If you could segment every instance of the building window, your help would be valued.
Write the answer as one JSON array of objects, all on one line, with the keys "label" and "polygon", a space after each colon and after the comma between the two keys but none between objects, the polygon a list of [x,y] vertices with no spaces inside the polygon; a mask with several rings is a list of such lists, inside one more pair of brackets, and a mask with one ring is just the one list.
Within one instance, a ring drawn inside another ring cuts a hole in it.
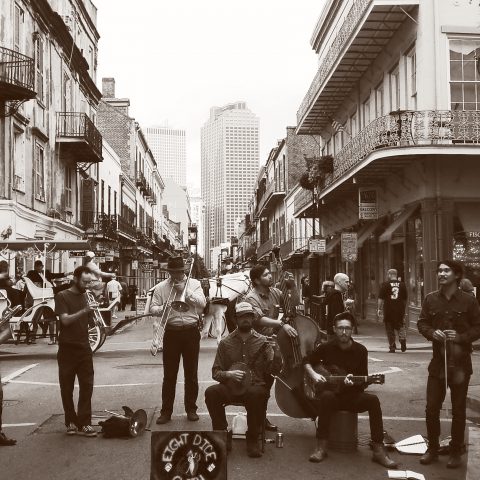
[{"label": "building window", "polygon": [[35,142],[34,159],[34,186],[35,198],[42,201],[45,201],[45,187],[44,180],[45,182],[44,173],[44,148],[39,144]]},{"label": "building window", "polygon": [[104,180],[101,180],[101,189],[100,196],[101,194],[100,201],[101,199],[100,209],[100,213],[102,213],[103,214],[105,210],[105,184]]},{"label": "building window", "polygon": [[111,213],[111,186],[108,186],[108,191],[107,210],[109,216]]},{"label": "building window", "polygon": [[390,74],[389,78],[390,82],[390,101],[391,111],[399,110],[400,106],[400,87],[399,74],[399,70],[398,65]]},{"label": "building window", "polygon": [[365,128],[370,122],[370,98],[366,98],[368,99],[362,104],[362,109],[363,119],[362,117],[363,128]]},{"label": "building window", "polygon": [[22,51],[23,40],[24,34],[23,36],[24,22],[24,11],[19,5],[15,4],[14,19],[14,50],[18,52]]},{"label": "building window", "polygon": [[377,119],[383,115],[384,107],[384,91],[383,86],[381,83],[375,90],[375,113]]},{"label": "building window", "polygon": [[480,38],[467,38],[463,39],[450,39],[450,78],[451,110],[480,110]]},{"label": "building window", "polygon": [[14,179],[13,188],[17,191],[25,192],[25,135],[24,131],[14,130]]},{"label": "building window", "polygon": [[44,43],[42,37],[38,36],[35,42],[35,82],[37,95],[37,99],[43,103],[45,103],[44,94]]},{"label": "building window", "polygon": [[65,206],[68,208],[72,208],[73,203],[72,192],[73,194],[72,185],[72,170],[70,167],[66,167],[65,172]]},{"label": "building window", "polygon": [[408,108],[416,111],[417,105],[417,81],[416,74],[417,76],[416,67],[416,52],[413,48],[407,55],[406,59],[407,61],[406,65],[407,67],[406,71],[407,79],[409,103]]}]

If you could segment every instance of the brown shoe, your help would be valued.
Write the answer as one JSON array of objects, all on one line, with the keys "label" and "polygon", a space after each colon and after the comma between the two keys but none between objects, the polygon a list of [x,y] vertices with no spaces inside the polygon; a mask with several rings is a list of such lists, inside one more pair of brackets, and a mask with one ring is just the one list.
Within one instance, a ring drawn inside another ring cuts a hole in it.
[{"label": "brown shoe", "polygon": [[277,431],[278,429],[278,427],[270,422],[268,418],[265,418],[265,430],[268,431]]},{"label": "brown shoe", "polygon": [[199,417],[196,412],[190,411],[192,412],[187,412],[187,419],[190,421],[198,421],[199,419]]},{"label": "brown shoe", "polygon": [[327,442],[327,441],[323,439],[321,440],[317,440],[317,444],[316,449],[309,457],[309,461],[315,463],[319,463],[323,461],[327,456],[326,446]]},{"label": "brown shoe", "polygon": [[13,439],[9,438],[5,435],[3,431],[0,430],[0,446],[12,446],[16,445],[17,441]]},{"label": "brown shoe", "polygon": [[426,452],[425,454],[420,457],[420,463],[423,465],[428,465],[438,460],[438,449],[434,448],[429,448]]},{"label": "brown shoe", "polygon": [[165,424],[171,421],[171,415],[163,414],[161,414],[156,421],[156,424],[161,425],[161,424]]},{"label": "brown shoe", "polygon": [[399,465],[389,457],[383,443],[373,443],[373,450],[372,461],[378,463],[386,468],[392,469],[396,469]]}]

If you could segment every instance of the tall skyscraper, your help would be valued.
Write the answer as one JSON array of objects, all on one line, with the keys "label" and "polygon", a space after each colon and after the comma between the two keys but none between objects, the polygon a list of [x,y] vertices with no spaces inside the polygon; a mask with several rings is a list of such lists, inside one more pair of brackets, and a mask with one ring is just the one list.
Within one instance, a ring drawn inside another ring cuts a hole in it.
[{"label": "tall skyscraper", "polygon": [[162,177],[163,178],[172,178],[180,187],[186,187],[186,141],[185,130],[171,128],[167,126],[160,126],[156,127],[149,127],[144,130],[149,145],[153,153]]},{"label": "tall skyscraper", "polygon": [[217,259],[212,257],[213,249],[229,241],[235,234],[235,220],[246,213],[248,208],[248,202],[252,195],[259,166],[259,119],[252,111],[248,109],[245,102],[237,102],[220,107],[212,107],[210,111],[210,117],[201,129],[201,181],[202,197],[204,204],[204,246],[205,262],[207,268],[216,268]]}]

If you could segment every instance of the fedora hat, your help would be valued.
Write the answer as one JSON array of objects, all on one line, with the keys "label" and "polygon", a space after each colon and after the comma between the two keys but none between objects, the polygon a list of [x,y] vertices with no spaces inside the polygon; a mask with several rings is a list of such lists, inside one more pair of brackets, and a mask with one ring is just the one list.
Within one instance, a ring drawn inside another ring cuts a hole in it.
[{"label": "fedora hat", "polygon": [[186,265],[185,265],[183,257],[179,256],[175,257],[169,257],[167,265],[166,270],[170,272],[174,272],[185,271],[186,269]]}]

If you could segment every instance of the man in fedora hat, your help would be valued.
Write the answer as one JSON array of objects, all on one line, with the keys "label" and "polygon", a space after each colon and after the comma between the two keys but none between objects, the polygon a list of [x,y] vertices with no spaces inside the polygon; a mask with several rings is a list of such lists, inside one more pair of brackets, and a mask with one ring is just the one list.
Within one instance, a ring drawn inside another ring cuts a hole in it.
[{"label": "man in fedora hat", "polygon": [[[159,283],[155,288],[152,299],[150,310],[151,315],[161,316],[165,308],[169,309],[163,341],[163,359],[164,375],[162,389],[162,403],[161,414],[156,423],[164,424],[170,421],[173,409],[180,357],[183,357],[185,384],[184,404],[188,420],[193,421],[198,421],[196,400],[198,396],[198,364],[200,341],[200,332],[198,326],[199,316],[207,304],[200,282],[196,279],[190,278],[187,285],[186,268],[183,257],[170,257],[166,268],[170,277]],[[170,308],[172,301],[179,299],[186,287],[185,301],[189,307],[188,311],[180,312]]]}]

